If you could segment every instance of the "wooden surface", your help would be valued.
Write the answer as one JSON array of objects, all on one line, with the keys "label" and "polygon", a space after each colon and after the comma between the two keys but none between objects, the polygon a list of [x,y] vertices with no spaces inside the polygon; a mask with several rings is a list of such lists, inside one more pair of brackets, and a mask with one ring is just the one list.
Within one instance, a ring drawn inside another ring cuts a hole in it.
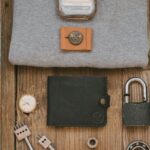
[{"label": "wooden surface", "polygon": [[[1,84],[0,115],[0,150],[25,150],[28,148],[24,142],[18,143],[14,137],[13,130],[15,123],[19,121],[23,121],[28,124],[32,132],[32,136],[30,138],[32,144],[36,150],[43,150],[37,143],[36,137],[38,134],[45,135],[53,141],[54,141],[57,148],[57,150],[88,150],[86,143],[87,139],[92,136],[96,137],[99,141],[98,150],[125,150],[128,144],[133,140],[143,140],[150,144],[150,128],[144,127],[129,128],[125,128],[122,123],[122,104],[123,86],[125,82],[128,78],[133,76],[142,77],[148,84],[149,89],[148,90],[150,93],[150,72],[149,68],[144,70],[140,69],[130,69],[108,70],[89,69],[85,68],[79,69],[68,68],[68,69],[53,68],[49,69],[26,67],[16,66],[12,66],[8,61],[8,53],[10,41],[11,34],[12,14],[12,0],[2,0],[2,58],[1,75],[2,75],[0,80]],[[108,77],[108,85],[109,93],[111,96],[111,106],[108,112],[108,123],[106,127],[102,128],[62,128],[46,127],[46,112],[47,104],[46,87],[47,77],[52,75],[85,75],[89,76],[93,75],[98,76],[104,76],[104,75]],[[18,108],[18,101],[20,97],[25,94],[31,94],[35,96],[38,102],[38,106],[35,112],[30,115],[26,115],[20,112]],[[139,85],[135,84],[131,87],[132,94],[132,98],[139,100],[141,97]]]}]

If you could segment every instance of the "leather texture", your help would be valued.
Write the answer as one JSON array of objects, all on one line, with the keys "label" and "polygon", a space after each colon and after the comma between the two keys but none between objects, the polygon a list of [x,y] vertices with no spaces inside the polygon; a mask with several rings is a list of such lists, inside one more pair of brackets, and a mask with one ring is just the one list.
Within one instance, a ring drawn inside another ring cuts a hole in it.
[{"label": "leather texture", "polygon": [[[91,28],[71,27],[62,27],[60,30],[61,39],[60,41],[61,49],[67,51],[77,51],[88,52],[92,50],[92,45],[93,39],[92,41],[93,35],[93,30]],[[71,32],[74,32],[72,31],[77,31],[81,33],[83,36],[83,42],[82,40],[81,44],[77,45],[74,45],[70,43],[67,37],[68,37]]]},{"label": "leather texture", "polygon": [[150,103],[143,102],[141,103],[125,103],[123,109],[123,120],[125,125],[128,126],[146,126],[150,125]]},{"label": "leather texture", "polygon": [[[55,76],[51,76],[53,77],[48,77],[48,109],[47,124],[50,125],[55,126],[70,127],[94,127],[105,126],[107,122],[107,110],[110,105],[110,98],[108,94],[107,93],[107,78],[103,77],[68,77],[60,76],[62,77]],[[100,101],[101,100],[105,99],[105,103],[101,104]]]}]

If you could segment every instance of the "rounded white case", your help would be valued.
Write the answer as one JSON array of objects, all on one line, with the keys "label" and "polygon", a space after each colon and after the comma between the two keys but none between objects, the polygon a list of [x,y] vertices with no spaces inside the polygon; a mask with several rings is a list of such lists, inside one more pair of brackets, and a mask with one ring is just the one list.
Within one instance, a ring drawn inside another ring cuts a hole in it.
[{"label": "rounded white case", "polygon": [[72,20],[88,20],[94,17],[94,15],[96,11],[96,0],[58,0],[58,7],[59,15],[65,19]]}]

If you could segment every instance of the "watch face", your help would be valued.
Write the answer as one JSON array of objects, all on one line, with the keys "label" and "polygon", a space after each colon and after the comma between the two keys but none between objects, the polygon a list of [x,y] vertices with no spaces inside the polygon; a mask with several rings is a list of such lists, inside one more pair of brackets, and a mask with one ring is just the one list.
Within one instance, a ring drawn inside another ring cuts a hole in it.
[{"label": "watch face", "polygon": [[19,102],[19,106],[22,112],[27,113],[31,113],[33,110],[34,112],[34,110],[36,107],[36,103],[37,105],[36,100],[33,96],[27,95],[26,95],[22,97]]},{"label": "watch face", "polygon": [[96,0],[59,0],[59,12],[60,16],[64,18],[70,20],[68,19],[73,20],[87,20],[93,17],[95,13],[96,9]]}]

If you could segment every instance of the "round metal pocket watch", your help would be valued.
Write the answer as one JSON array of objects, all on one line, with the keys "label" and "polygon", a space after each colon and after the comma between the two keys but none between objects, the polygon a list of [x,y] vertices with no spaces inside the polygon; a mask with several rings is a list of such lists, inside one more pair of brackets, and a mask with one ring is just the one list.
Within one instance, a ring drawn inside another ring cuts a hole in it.
[{"label": "round metal pocket watch", "polygon": [[37,105],[37,103],[35,97],[34,97],[30,95],[24,95],[24,97],[23,95],[19,101],[19,107],[22,112],[25,113],[29,114],[30,113],[34,111]]}]

